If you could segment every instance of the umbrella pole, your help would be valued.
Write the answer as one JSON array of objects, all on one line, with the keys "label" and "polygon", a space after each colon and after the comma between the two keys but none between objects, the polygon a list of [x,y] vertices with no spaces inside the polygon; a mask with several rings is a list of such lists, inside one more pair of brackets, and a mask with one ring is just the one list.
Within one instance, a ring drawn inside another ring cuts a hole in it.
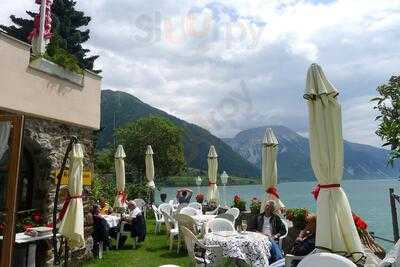
[{"label": "umbrella pole", "polygon": [[[55,194],[53,208],[53,231],[52,229],[53,234],[52,241],[54,258],[53,265],[59,265],[60,263],[59,252],[57,249],[57,235],[58,231],[57,226],[57,218],[58,204],[59,194],[61,183],[61,179],[63,175],[66,165],[67,160],[70,152],[72,149],[72,145],[78,142],[78,141],[77,137],[73,136],[72,136],[69,143],[65,154],[62,163],[60,171],[57,176],[57,181]],[[60,244],[60,251],[62,246]]]}]

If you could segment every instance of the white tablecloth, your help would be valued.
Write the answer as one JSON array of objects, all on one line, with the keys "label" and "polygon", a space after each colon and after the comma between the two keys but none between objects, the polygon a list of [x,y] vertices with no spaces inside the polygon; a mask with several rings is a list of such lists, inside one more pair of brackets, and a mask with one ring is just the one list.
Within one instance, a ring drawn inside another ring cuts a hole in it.
[{"label": "white tablecloth", "polygon": [[[259,233],[251,232],[246,232],[242,234],[235,232],[224,232],[207,233],[204,237],[203,242],[207,245],[216,245],[220,246],[224,257],[235,258],[243,260],[252,266],[269,266],[268,258],[270,257],[270,253],[271,243],[267,237]],[[212,251],[206,254],[207,259],[211,262],[215,262],[215,256]]]},{"label": "white tablecloth", "polygon": [[102,216],[107,222],[110,228],[117,227],[120,221],[120,216],[114,215],[102,215]]}]

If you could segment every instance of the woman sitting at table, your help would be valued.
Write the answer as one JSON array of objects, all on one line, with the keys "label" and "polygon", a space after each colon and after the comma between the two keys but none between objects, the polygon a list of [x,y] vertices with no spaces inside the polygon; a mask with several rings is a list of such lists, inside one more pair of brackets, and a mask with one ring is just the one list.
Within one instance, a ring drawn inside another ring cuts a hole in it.
[{"label": "woman sitting at table", "polygon": [[271,244],[271,256],[269,260],[271,264],[272,263],[279,260],[283,258],[282,252],[279,247],[278,242],[280,237],[286,234],[287,230],[284,224],[279,216],[275,214],[276,209],[275,202],[272,200],[267,201],[264,209],[264,213],[259,215],[257,219],[257,231],[269,237]]},{"label": "woman sitting at table", "polygon": [[133,201],[129,201],[128,204],[128,214],[129,215],[122,219],[127,222],[129,223],[126,225],[124,230],[131,231],[131,236],[134,237],[138,237],[138,242],[142,242],[145,240],[146,232],[146,228],[145,219],[139,207],[137,207],[136,203]]},{"label": "woman sitting at table", "polygon": [[97,255],[99,251],[99,245],[101,241],[103,244],[103,248],[105,249],[109,247],[110,243],[110,237],[109,233],[110,231],[109,226],[106,220],[101,216],[100,211],[100,206],[98,205],[94,205],[92,209],[93,223],[93,231],[92,235],[94,243],[93,248],[93,252],[96,256]]}]

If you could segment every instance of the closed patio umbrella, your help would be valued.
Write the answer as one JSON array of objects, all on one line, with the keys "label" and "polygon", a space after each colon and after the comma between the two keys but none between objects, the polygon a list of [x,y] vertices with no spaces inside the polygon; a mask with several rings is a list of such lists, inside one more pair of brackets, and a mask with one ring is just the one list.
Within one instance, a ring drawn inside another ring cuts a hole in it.
[{"label": "closed patio umbrella", "polygon": [[117,195],[114,202],[114,207],[117,208],[124,208],[126,205],[125,181],[125,164],[124,159],[126,156],[122,145],[118,145],[117,150],[114,157],[115,157],[115,163],[116,181],[116,185]]},{"label": "closed patio umbrella", "polygon": [[285,207],[280,199],[279,192],[277,188],[278,181],[277,178],[277,159],[278,147],[279,143],[272,129],[268,128],[266,131],[262,146],[262,182],[265,189],[266,195],[261,207],[260,212],[263,213],[265,205],[268,200],[274,200],[278,209]]},{"label": "closed patio umbrella", "polygon": [[83,170],[83,159],[84,155],[81,144],[74,144],[70,153],[69,179],[68,184],[68,195],[65,204],[64,202],[65,211],[60,212],[60,216],[62,219],[59,229],[59,233],[66,237],[70,247],[80,247],[85,245],[84,232],[84,215],[82,199]]},{"label": "closed patio umbrella", "polygon": [[343,162],[344,158],[341,115],[341,107],[337,100],[338,92],[334,87],[327,79],[320,66],[316,64],[312,64],[307,72],[306,91],[304,97],[307,101],[309,112],[309,128],[311,159],[312,168],[319,183],[317,193],[320,189],[319,195],[315,194],[317,198],[317,220],[316,247],[333,252],[346,252],[347,256],[352,256],[355,261],[361,259],[364,254],[358,233],[352,217],[351,209],[346,195],[341,186],[343,171]]},{"label": "closed patio umbrella", "polygon": [[147,185],[153,189],[155,189],[154,177],[155,175],[154,166],[153,155],[154,153],[150,144],[147,147],[145,159],[146,171],[146,177],[148,181],[148,183]]},{"label": "closed patio umbrella", "polygon": [[219,203],[219,194],[217,184],[218,161],[218,156],[216,152],[215,147],[212,145],[209,150],[207,163],[208,161],[208,176],[209,180],[208,197],[208,202],[213,201],[217,201],[215,202]]}]

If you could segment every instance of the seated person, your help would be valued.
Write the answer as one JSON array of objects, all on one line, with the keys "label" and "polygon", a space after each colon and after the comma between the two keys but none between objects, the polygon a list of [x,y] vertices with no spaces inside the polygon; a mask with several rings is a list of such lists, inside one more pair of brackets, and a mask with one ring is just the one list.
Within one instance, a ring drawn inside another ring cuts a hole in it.
[{"label": "seated person", "polygon": [[316,222],[316,217],[315,215],[311,215],[306,218],[307,223],[305,229],[301,231],[294,244],[292,254],[296,256],[305,256],[311,253],[315,248],[315,244]]},{"label": "seated person", "polygon": [[110,207],[108,203],[104,197],[100,197],[99,202],[100,210],[100,214],[102,215],[106,215],[111,214],[110,211]]},{"label": "seated person", "polygon": [[144,217],[142,214],[142,212],[139,207],[137,207],[136,203],[133,201],[129,201],[128,204],[128,215],[122,219],[127,222],[129,223],[126,225],[124,230],[131,231],[131,236],[134,237],[138,237],[138,242],[141,242],[145,240],[146,230],[146,226]]},{"label": "seated person", "polygon": [[272,263],[279,260],[283,258],[282,252],[278,245],[279,237],[285,235],[286,235],[287,231],[285,226],[280,217],[275,214],[275,203],[273,200],[269,200],[266,204],[264,209],[264,213],[260,214],[257,219],[257,231],[269,237],[272,245],[271,250],[271,256],[269,260],[271,264]]},{"label": "seated person", "polygon": [[191,198],[193,193],[192,190],[184,188],[177,191],[177,195],[176,195],[178,203],[181,204],[186,203],[186,204],[190,203]]},{"label": "seated person", "polygon": [[109,226],[107,222],[100,214],[100,206],[98,205],[94,205],[92,209],[93,223],[93,231],[92,235],[94,243],[93,248],[93,252],[94,254],[98,254],[99,246],[99,242],[103,242],[103,248],[106,249],[108,248],[110,244],[109,240],[110,236],[110,231]]}]

